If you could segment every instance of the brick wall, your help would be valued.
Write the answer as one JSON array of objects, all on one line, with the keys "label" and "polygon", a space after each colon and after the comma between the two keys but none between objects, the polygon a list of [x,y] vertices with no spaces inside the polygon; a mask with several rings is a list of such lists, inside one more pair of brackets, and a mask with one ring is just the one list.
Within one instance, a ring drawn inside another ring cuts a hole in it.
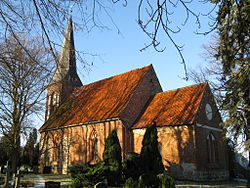
[{"label": "brick wall", "polygon": [[[197,127],[196,125],[196,146],[198,151],[196,156],[197,160],[197,166],[198,170],[204,170],[207,172],[220,169],[223,170],[228,170],[228,154],[226,148],[225,136],[221,126],[222,121],[214,100],[211,92],[209,88],[208,88],[203,99],[197,115],[196,123],[201,125],[205,125],[207,127]],[[215,137],[216,163],[212,164],[209,164],[208,157],[208,143],[207,139],[209,134],[211,134]],[[205,112],[205,107],[208,102],[212,106],[213,116],[211,120],[208,119]]]},{"label": "brick wall", "polygon": [[[205,142],[204,144],[204,140],[206,140],[206,136],[209,131],[203,128],[198,128],[194,125],[189,125],[187,126],[171,126],[159,127],[157,128],[158,134],[158,141],[161,145],[161,152],[163,163],[167,171],[166,172],[172,176],[178,179],[187,180],[193,180],[197,181],[224,180],[228,179],[228,174],[226,155],[224,148],[225,144],[221,138],[223,136],[218,132],[213,133],[218,139],[218,164],[209,164],[207,160],[207,147]],[[141,150],[143,137],[145,133],[145,129],[133,129],[134,147],[134,152],[139,153]]]},{"label": "brick wall", "polygon": [[[172,165],[170,164],[180,163],[180,161],[183,161],[187,163],[194,163],[196,162],[195,158],[194,133],[194,126],[167,126],[163,127],[157,127],[158,135],[158,141],[161,145],[162,151],[161,150],[163,162],[165,166],[169,167]],[[134,131],[133,129],[134,141],[134,151],[139,154],[141,150],[143,137],[145,133],[145,129],[135,129]]]},{"label": "brick wall", "polygon": [[[52,173],[61,173],[66,174],[67,172],[68,166],[75,164],[83,164],[89,162],[93,164],[103,159],[103,154],[105,145],[105,141],[111,131],[116,128],[118,136],[122,150],[122,156],[124,156],[126,149],[126,143],[128,139],[130,142],[128,135],[125,131],[124,126],[120,120],[110,121],[100,123],[78,126],[70,128],[62,129],[42,133],[40,144],[40,149],[43,150],[43,154],[40,159],[40,164],[41,168],[40,172],[42,172],[42,166],[52,166]],[[98,160],[92,160],[91,153],[92,152],[91,148],[92,140],[91,140],[93,133],[96,133],[98,141],[97,143],[98,153]],[[42,147],[42,146],[46,139],[45,137],[49,138],[48,139],[47,146]],[[48,161],[44,160],[48,158]],[[47,152],[44,151],[47,149]]]},{"label": "brick wall", "polygon": [[139,116],[142,112],[144,110],[145,106],[149,101],[151,96],[159,92],[162,92],[162,90],[157,77],[152,67],[144,76],[138,85],[136,89],[127,104],[126,108],[123,112],[119,117],[123,120],[124,124],[130,127]]}]

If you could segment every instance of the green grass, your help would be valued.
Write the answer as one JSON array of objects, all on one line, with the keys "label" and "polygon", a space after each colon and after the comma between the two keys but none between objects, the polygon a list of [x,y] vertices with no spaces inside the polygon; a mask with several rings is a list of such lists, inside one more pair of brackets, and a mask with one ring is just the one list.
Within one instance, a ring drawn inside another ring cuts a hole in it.
[{"label": "green grass", "polygon": [[34,177],[38,175],[44,178],[44,179],[51,178],[71,178],[71,176],[69,175],[53,174],[24,174],[24,178],[27,178]]},{"label": "green grass", "polygon": [[244,182],[237,182],[233,181],[229,181],[227,182],[186,182],[188,183],[184,182],[177,182],[176,185],[177,188],[180,187],[186,187],[203,188],[224,188],[231,187],[229,188],[238,187],[249,187],[249,184]]}]

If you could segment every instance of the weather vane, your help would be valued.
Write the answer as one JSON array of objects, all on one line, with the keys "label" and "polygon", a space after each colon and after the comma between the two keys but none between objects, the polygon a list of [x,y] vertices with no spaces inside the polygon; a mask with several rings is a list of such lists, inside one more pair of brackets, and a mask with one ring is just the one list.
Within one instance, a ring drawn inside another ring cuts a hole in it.
[{"label": "weather vane", "polygon": [[75,3],[75,1],[73,5],[69,5],[70,16],[71,15],[72,17],[73,6],[74,8]]},{"label": "weather vane", "polygon": [[70,5],[69,7],[70,15],[72,15],[72,10],[73,12],[72,8],[73,10],[73,5]]}]

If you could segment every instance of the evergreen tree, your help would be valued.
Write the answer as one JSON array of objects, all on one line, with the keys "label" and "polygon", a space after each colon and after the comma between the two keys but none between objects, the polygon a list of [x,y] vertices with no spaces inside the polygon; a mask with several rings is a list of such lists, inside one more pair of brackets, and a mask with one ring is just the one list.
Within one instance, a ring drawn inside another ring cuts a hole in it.
[{"label": "evergreen tree", "polygon": [[225,121],[225,129],[234,143],[235,148],[239,143],[241,148],[242,141],[244,142],[246,150],[250,151],[250,132],[249,128],[250,124],[250,59],[249,55],[250,53],[250,0],[214,0],[210,2],[218,4],[217,25],[218,30],[213,42],[205,46],[206,52],[206,59],[209,63],[207,67],[202,68],[198,71],[195,70],[191,71],[191,77],[189,77],[197,83],[208,82],[212,88],[217,104],[219,105],[220,111]]},{"label": "evergreen tree", "polygon": [[145,173],[148,173],[156,175],[162,173],[163,173],[164,167],[162,162],[162,158],[158,149],[157,130],[155,122],[151,127],[148,127],[146,131],[142,142],[141,157],[142,163],[144,170]]},{"label": "evergreen tree", "polygon": [[143,165],[141,163],[141,158],[139,154],[133,152],[129,152],[131,153],[126,154],[126,158],[123,163],[123,175],[124,175],[126,180],[130,178],[132,178],[134,180],[138,180],[139,176],[143,174],[143,169],[142,171]]},{"label": "evergreen tree", "polygon": [[106,177],[107,177],[108,185],[113,186],[118,186],[121,184],[122,176],[121,177],[122,171],[122,164],[121,149],[119,141],[116,130],[113,130],[109,135],[105,143],[105,149],[103,154],[104,164],[106,166],[107,170]]},{"label": "evergreen tree", "polygon": [[222,79],[224,82],[225,94],[225,98],[223,102],[223,109],[227,111],[227,115],[228,117],[225,123],[226,127],[237,140],[239,134],[244,135],[246,150],[250,151],[250,56],[249,58],[250,50],[250,0],[225,0],[215,2],[220,2],[217,19],[218,23],[218,32],[219,38],[215,56],[221,63],[223,68],[223,75]]},{"label": "evergreen tree", "polygon": [[30,132],[30,133],[25,146],[23,149],[22,163],[31,166],[32,168],[36,165],[38,164],[39,151],[39,147],[37,143],[37,129],[34,128],[32,132]]}]

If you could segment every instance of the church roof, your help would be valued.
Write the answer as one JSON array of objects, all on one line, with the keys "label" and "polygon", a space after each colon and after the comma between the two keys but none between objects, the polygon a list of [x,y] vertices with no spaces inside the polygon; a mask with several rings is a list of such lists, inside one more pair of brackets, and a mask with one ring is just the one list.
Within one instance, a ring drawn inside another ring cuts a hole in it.
[{"label": "church roof", "polygon": [[137,69],[121,74],[102,80],[80,87],[76,88],[71,95],[68,100],[59,107],[51,116],[40,129],[40,131],[71,125],[96,121],[104,120],[114,118],[119,118],[119,116],[123,111],[130,100],[136,88],[145,74],[149,71],[153,69],[152,65],[149,65],[142,68]]},{"label": "church roof", "polygon": [[132,128],[136,129],[137,128],[145,128],[152,125],[155,122],[157,126],[178,125],[189,125],[195,122],[196,115],[198,111],[203,97],[206,89],[208,86],[207,82],[202,84],[194,85],[187,87],[177,89],[156,94],[152,99],[139,119]]}]

